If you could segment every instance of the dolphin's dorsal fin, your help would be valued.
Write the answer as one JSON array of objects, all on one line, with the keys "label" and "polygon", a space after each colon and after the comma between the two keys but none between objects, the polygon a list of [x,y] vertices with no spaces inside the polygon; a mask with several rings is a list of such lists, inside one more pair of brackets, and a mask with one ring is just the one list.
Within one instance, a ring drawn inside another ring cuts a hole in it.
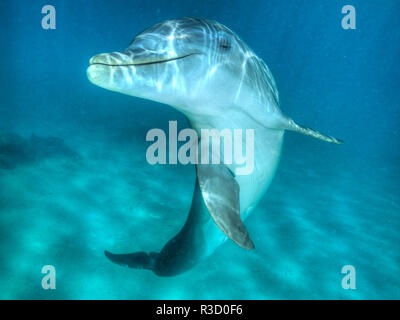
[{"label": "dolphin's dorsal fin", "polygon": [[249,250],[254,249],[254,245],[240,217],[240,212],[239,185],[228,168],[223,164],[197,164],[197,176],[203,199],[210,214],[217,226],[232,240],[240,246]]}]

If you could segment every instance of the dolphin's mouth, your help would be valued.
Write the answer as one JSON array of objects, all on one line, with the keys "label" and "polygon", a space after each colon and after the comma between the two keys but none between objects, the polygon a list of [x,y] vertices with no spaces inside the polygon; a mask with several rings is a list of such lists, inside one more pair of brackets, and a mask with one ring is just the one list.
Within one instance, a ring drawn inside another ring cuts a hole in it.
[{"label": "dolphin's mouth", "polygon": [[[173,61],[185,58],[196,54],[198,53],[192,53],[184,55],[170,58],[159,59],[155,58],[141,59],[136,60],[131,58],[125,59],[128,61],[122,61],[122,59],[118,59],[119,57],[112,56],[112,54],[102,54],[92,57],[89,62],[89,65],[100,65],[114,67],[142,66],[146,65],[159,64]],[[115,60],[120,60],[116,62]]]}]

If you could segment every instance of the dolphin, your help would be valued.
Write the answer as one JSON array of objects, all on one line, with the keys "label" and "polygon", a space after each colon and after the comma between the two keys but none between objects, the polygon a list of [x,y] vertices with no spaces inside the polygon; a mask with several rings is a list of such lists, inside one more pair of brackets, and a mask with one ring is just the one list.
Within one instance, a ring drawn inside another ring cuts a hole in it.
[{"label": "dolphin", "polygon": [[218,22],[199,18],[182,18],[159,23],[145,30],[136,36],[125,51],[99,54],[91,58],[87,72],[88,79],[94,84],[103,88],[125,94],[158,102],[171,106],[184,114],[192,127],[199,135],[202,129],[244,129],[254,129],[254,168],[250,174],[236,175],[236,170],[241,164],[236,162],[213,164],[196,164],[196,180],[190,212],[184,225],[177,235],[167,242],[160,252],[137,252],[125,254],[115,254],[105,250],[105,255],[114,263],[132,268],[152,270],[157,276],[173,276],[187,271],[208,257],[228,238],[244,249],[252,250],[255,246],[243,222],[253,210],[271,183],[279,162],[285,130],[302,133],[327,142],[340,145],[342,141],[297,124],[280,110],[279,95],[274,78],[266,64],[232,31]]}]

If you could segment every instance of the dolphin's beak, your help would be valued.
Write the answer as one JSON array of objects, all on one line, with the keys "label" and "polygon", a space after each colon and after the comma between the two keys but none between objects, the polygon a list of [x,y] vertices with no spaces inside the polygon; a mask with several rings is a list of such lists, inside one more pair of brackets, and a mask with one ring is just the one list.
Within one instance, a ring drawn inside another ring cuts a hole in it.
[{"label": "dolphin's beak", "polygon": [[132,50],[128,50],[122,53],[118,52],[109,53],[105,53],[99,54],[91,58],[89,62],[90,65],[120,66],[136,66],[160,63],[171,61],[187,57],[194,54],[194,53],[184,55],[180,56],[173,52],[165,54],[156,53],[143,50],[137,51]]},{"label": "dolphin's beak", "polygon": [[99,65],[114,66],[134,65],[135,63],[134,56],[123,53],[118,52],[114,52],[112,53],[104,53],[96,55],[91,58],[89,62],[90,65],[99,64]]},{"label": "dolphin's beak", "polygon": [[[87,71],[87,76],[90,82],[101,87],[111,90],[122,92],[121,90],[126,87],[126,84],[133,81],[133,77],[137,75],[136,71],[143,66],[147,66],[164,63],[175,60],[181,59],[196,54],[194,53],[178,56],[175,52],[163,53],[154,52],[142,49],[133,50],[129,49],[123,52],[102,53],[94,56],[90,59]],[[118,74],[123,74],[124,81],[118,81]],[[124,74],[122,73],[128,70],[125,67],[132,69],[129,74]],[[147,70],[142,70],[146,72],[147,74]]]}]

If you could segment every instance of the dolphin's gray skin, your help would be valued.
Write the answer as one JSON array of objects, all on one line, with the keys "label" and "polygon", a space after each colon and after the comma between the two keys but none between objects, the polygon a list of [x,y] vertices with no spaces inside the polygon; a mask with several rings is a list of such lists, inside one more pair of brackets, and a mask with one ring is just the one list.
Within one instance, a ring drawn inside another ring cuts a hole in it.
[{"label": "dolphin's gray skin", "polygon": [[184,226],[179,233],[164,246],[160,253],[137,252],[130,254],[112,254],[106,250],[105,255],[115,263],[135,268],[151,269],[159,276],[173,276],[188,270],[212,253],[228,237],[245,249],[253,249],[254,245],[242,221],[249,215],[265,192],[274,176],[280,156],[284,130],[290,130],[300,132],[328,142],[340,144],[341,141],[308,128],[298,125],[280,112],[278,91],[273,77],[267,66],[239,37],[226,27],[214,21],[195,18],[185,18],[159,23],[138,34],[125,51],[97,55],[92,58],[87,72],[89,80],[96,85],[110,90],[167,104],[182,112],[199,135],[201,129],[254,129],[254,170],[248,175],[233,175],[240,164],[196,165],[197,177],[190,213]]}]

